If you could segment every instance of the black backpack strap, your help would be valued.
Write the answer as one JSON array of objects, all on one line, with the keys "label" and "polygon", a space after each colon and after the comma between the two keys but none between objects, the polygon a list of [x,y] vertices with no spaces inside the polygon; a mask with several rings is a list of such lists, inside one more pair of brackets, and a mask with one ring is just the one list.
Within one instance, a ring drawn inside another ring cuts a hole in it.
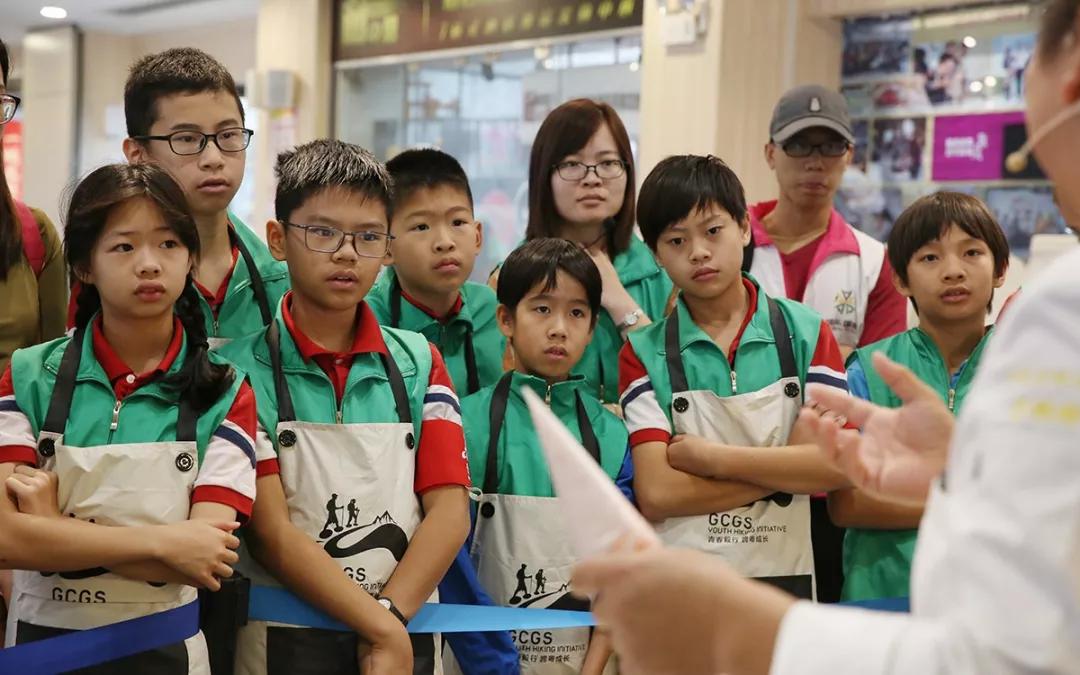
[{"label": "black backpack strap", "polygon": [[412,424],[412,416],[409,398],[403,377],[395,361],[388,351],[379,355],[385,368],[395,401],[399,422],[403,424]]},{"label": "black backpack strap", "polygon": [[180,399],[177,422],[176,440],[180,442],[196,442],[197,436],[197,424],[199,416],[189,402],[184,399]]},{"label": "black backpack strap", "polygon": [[471,325],[467,325],[465,330],[464,341],[464,352],[467,374],[467,394],[472,394],[480,390],[480,385],[473,340],[473,331]]},{"label": "black backpack strap", "polygon": [[238,249],[241,257],[244,261],[250,277],[252,289],[261,313],[264,326],[269,326],[274,320],[263,281],[255,262],[247,248],[240,238],[232,229],[230,224],[230,237],[233,243]]},{"label": "black backpack strap", "polygon": [[499,440],[504,420],[512,382],[513,372],[507,372],[501,377],[494,390],[489,411],[489,434],[485,473],[482,490],[486,494],[492,494],[498,491],[499,477],[499,460],[498,456]]},{"label": "black backpack strap", "polygon": [[63,435],[69,415],[77,375],[81,360],[81,353],[87,330],[85,326],[76,331],[66,347],[60,363],[46,415],[41,431],[48,434]]},{"label": "black backpack strap", "polygon": [[773,297],[767,297],[771,326],[776,345],[781,368],[781,378],[786,379],[798,378],[798,371],[794,355],[790,331],[779,305]]},{"label": "black backpack strap", "polygon": [[278,422],[291,422],[296,420],[294,407],[287,381],[281,365],[280,342],[280,330],[277,322],[273,321],[267,329],[265,334],[265,338],[269,349],[269,353],[273,374],[278,414]]},{"label": "black backpack strap", "polygon": [[668,317],[665,329],[665,344],[666,358],[672,394],[688,391],[689,387],[681,354],[679,336],[679,321],[677,309]]},{"label": "black backpack strap", "polygon": [[600,464],[601,458],[599,442],[591,425],[580,390],[576,394],[576,408],[578,423],[583,445],[596,462]]}]

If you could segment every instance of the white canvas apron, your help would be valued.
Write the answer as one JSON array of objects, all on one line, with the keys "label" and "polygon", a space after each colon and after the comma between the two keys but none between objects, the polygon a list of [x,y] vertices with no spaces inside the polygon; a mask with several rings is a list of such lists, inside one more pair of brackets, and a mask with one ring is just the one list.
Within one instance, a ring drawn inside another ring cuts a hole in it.
[{"label": "white canvas apron", "polygon": [[[64,428],[69,414],[85,329],[76,332],[63,357],[38,445],[39,467],[59,474],[58,503],[63,514],[104,525],[129,526],[171,524],[189,519],[190,496],[198,470],[196,435],[197,416],[185,405],[180,405],[176,441],[77,447],[63,443]],[[54,573],[16,570],[7,627],[8,644],[20,644],[79,630],[94,628],[175,608],[197,600],[197,589],[186,585],[135,581],[99,568],[74,572]],[[152,675],[210,674],[205,640],[200,632],[186,641],[79,671],[87,673],[136,673]]]},{"label": "white canvas apron", "polygon": [[[378,595],[402,558],[422,518],[421,504],[414,492],[416,445],[410,407],[403,378],[389,353],[382,356],[397,407],[397,423],[323,424],[296,421],[291,395],[278,361],[277,323],[269,331],[278,397],[278,460],[291,522],[318,543],[340,564],[345,574],[372,595]],[[357,634],[252,620],[240,630],[237,648],[237,674],[302,674],[357,673]],[[441,674],[440,636],[418,635],[413,636],[415,674]],[[246,555],[241,568],[254,584],[277,587],[281,584]]]},{"label": "white canvas apron", "polygon": [[[670,518],[656,526],[664,543],[711,553],[721,557],[743,575],[776,585],[799,597],[810,599],[814,597],[814,571],[810,529],[810,496],[776,493],[768,497],[726,512],[697,516]],[[672,389],[671,412],[675,434],[694,435],[725,444],[758,447],[785,445],[802,403],[802,391],[787,325],[776,303],[769,298],[770,317],[781,365],[781,379],[759,391],[737,394],[735,370],[732,366],[733,396],[721,397],[709,390],[689,390],[680,351],[677,314],[672,314],[667,325],[666,344],[668,368]]]},{"label": "white canvas apron", "polygon": [[[588,603],[570,595],[568,589],[573,567],[578,560],[565,533],[564,517],[555,498],[498,494],[499,478],[499,438],[510,393],[512,373],[506,373],[499,382],[493,395],[490,410],[488,451],[483,492],[480,501],[471,552],[482,585],[496,603],[507,607],[556,609],[588,611]],[[510,631],[518,651],[522,675],[567,675],[579,673],[584,661],[591,634],[590,628]],[[596,461],[600,462],[600,448],[581,399],[581,394],[577,392],[577,419],[584,446]]]}]

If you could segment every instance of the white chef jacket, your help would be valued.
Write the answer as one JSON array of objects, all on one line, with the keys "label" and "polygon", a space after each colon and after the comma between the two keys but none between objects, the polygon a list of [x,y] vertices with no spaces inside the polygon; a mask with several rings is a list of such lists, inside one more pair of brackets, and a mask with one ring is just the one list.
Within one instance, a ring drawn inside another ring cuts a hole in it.
[{"label": "white chef jacket", "polygon": [[960,417],[944,475],[932,489],[921,527],[912,570],[912,615],[879,613],[853,608],[797,603],[784,618],[773,654],[772,674],[917,674],[1080,673],[1080,250],[1061,257],[1016,301],[991,342]]}]

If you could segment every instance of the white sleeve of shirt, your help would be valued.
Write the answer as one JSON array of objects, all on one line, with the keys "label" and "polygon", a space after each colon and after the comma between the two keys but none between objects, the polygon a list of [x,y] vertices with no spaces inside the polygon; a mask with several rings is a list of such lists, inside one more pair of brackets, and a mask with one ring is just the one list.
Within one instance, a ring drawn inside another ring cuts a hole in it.
[{"label": "white sleeve of shirt", "polygon": [[941,487],[935,484],[921,525],[912,574],[912,615],[878,615],[858,609],[797,604],[784,619],[774,651],[771,673],[808,675],[844,672],[867,674],[1027,673],[1049,674],[1080,673],[1080,343],[1080,251],[1062,258],[1021,296],[990,345],[959,421]]},{"label": "white sleeve of shirt", "polygon": [[212,436],[203,457],[194,486],[195,488],[212,486],[226,488],[250,500],[254,500],[256,476],[255,465],[255,443],[241,427],[230,420],[226,418]]},{"label": "white sleeve of shirt", "polygon": [[265,428],[260,421],[257,424],[255,443],[255,456],[257,464],[267,461],[277,459],[277,455],[273,441]]}]

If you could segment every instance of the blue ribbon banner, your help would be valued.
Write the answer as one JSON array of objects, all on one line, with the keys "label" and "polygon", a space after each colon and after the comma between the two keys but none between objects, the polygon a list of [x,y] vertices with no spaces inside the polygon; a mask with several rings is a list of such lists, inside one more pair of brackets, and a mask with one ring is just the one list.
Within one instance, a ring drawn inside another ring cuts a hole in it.
[{"label": "blue ribbon banner", "polygon": [[[199,629],[198,601],[184,606],[143,617],[0,650],[0,673],[32,673],[46,675],[91,666],[180,642],[196,634]],[[464,605],[426,604],[407,626],[410,633],[442,633],[556,629],[596,625],[590,612]],[[298,625],[348,632],[349,628],[282,588],[252,586],[250,596],[249,619]],[[880,611],[899,612],[910,611],[907,597],[840,603],[845,605]]]},{"label": "blue ribbon banner", "polygon": [[[590,612],[559,610],[527,609],[485,606],[441,604],[426,604],[408,624],[409,633],[441,633],[555,629],[596,625]],[[252,585],[250,595],[249,620],[266,621],[348,632],[352,629],[330,617],[283,588]]]},{"label": "blue ribbon banner", "polygon": [[181,607],[93,629],[77,631],[56,637],[28,643],[0,650],[0,673],[33,673],[37,675],[49,675],[91,666],[181,642],[197,634],[199,630],[199,603],[194,601]]}]

